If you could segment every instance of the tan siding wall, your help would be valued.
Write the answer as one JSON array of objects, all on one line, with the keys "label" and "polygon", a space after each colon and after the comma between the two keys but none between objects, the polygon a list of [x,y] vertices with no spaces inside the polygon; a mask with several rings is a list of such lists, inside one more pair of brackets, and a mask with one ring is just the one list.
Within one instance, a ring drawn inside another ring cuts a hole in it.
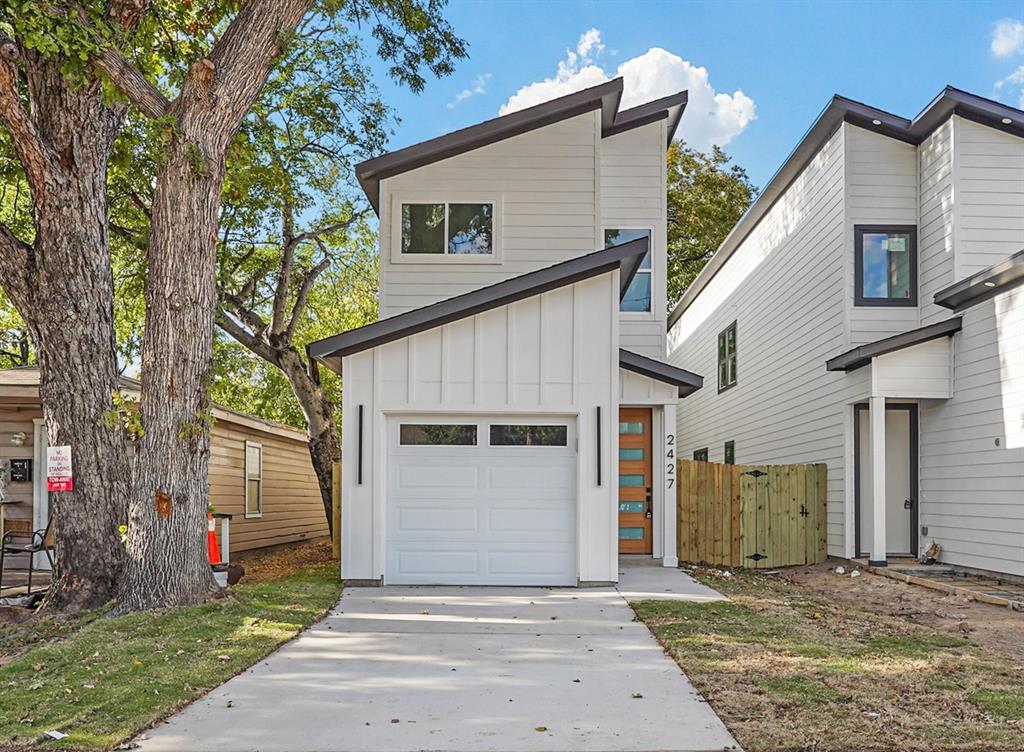
[{"label": "tan siding wall", "polygon": [[[34,459],[34,446],[33,442],[34,428],[33,419],[42,417],[41,411],[37,406],[29,405],[20,407],[6,406],[0,407],[0,465],[6,469],[10,459]],[[32,520],[33,484],[31,479],[26,482],[12,483],[8,481],[6,488],[6,500],[20,502],[6,506],[4,512],[6,519]],[[24,432],[26,436],[25,444],[20,447],[12,446],[11,437],[18,432]]]},{"label": "tan siding wall", "polygon": [[[231,522],[231,550],[235,552],[324,536],[328,534],[326,519],[317,481],[305,442],[259,431],[218,419],[213,430],[210,463],[210,499],[217,511],[235,515]],[[246,439],[263,445],[263,509],[261,517],[247,519],[244,515],[244,456]]]}]

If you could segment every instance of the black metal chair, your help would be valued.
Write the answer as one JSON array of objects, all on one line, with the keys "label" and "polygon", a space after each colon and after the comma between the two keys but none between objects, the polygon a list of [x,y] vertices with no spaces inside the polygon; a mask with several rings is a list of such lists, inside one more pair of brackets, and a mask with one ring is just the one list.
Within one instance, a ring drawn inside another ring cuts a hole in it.
[{"label": "black metal chair", "polygon": [[48,520],[45,529],[28,532],[21,532],[14,530],[5,533],[0,546],[0,590],[2,590],[2,582],[5,569],[7,556],[22,555],[28,555],[28,574],[26,596],[32,595],[33,576],[35,569],[35,554],[40,553],[45,554],[52,570],[54,562],[52,553],[54,549],[51,532],[52,516]]}]

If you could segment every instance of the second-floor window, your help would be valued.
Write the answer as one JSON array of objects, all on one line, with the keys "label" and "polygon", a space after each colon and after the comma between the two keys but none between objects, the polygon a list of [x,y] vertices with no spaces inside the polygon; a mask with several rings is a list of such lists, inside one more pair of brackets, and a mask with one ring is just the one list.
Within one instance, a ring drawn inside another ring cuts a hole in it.
[{"label": "second-floor window", "polygon": [[[652,310],[652,257],[650,249],[642,260],[641,265],[620,304],[620,312],[634,312],[647,313]],[[650,239],[652,232],[648,229],[605,229],[604,234],[604,248],[621,244],[644,237]]]},{"label": "second-floor window", "polygon": [[447,202],[427,203],[402,202],[401,207],[401,254],[406,255],[422,254],[439,256],[444,255],[467,256],[494,255],[494,202],[466,203]]},{"label": "second-floor window", "polygon": [[859,306],[915,306],[917,302],[917,266],[916,227],[905,225],[858,225],[854,227],[855,273],[856,278],[855,303]]},{"label": "second-floor window", "polygon": [[717,350],[718,354],[718,392],[722,391],[736,385],[737,381],[737,322],[734,321],[722,332],[718,336]]}]

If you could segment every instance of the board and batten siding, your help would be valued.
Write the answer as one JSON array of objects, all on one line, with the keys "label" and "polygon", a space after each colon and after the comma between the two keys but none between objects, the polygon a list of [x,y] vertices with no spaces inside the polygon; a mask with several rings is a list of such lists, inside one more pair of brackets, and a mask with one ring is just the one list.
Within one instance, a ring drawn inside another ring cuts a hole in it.
[{"label": "board and batten siding", "polygon": [[906,306],[855,306],[855,279],[854,226],[859,225],[918,225],[917,151],[915,146],[848,124],[844,124],[845,174],[846,191],[845,204],[844,256],[847,280],[844,293],[849,316],[849,348],[861,345],[919,327],[918,308]]},{"label": "board and batten siding", "polygon": [[652,229],[652,309],[650,313],[623,313],[620,318],[620,342],[622,347],[652,358],[663,359],[666,354],[666,328],[667,322],[666,281],[667,272],[666,233],[667,210],[665,149],[667,121],[659,121],[602,139],[600,146],[600,212],[602,241],[604,229]]},{"label": "board and batten siding", "polygon": [[[616,513],[617,464],[612,458],[612,433],[617,423],[619,382],[617,310],[619,274],[613,271],[343,358],[343,437],[343,578],[356,580],[379,579],[385,571],[386,421],[388,415],[418,414],[423,415],[558,415],[575,419],[579,441],[577,460],[577,517],[578,575],[581,580],[606,582],[617,580]],[[602,483],[597,485],[596,409],[600,406],[602,415],[601,443]],[[359,421],[360,407],[363,413],[362,434]]]},{"label": "board and batten siding", "polygon": [[965,278],[1003,260],[1024,248],[1024,139],[959,117],[953,117],[955,148],[957,280]]},{"label": "board and batten siding", "polygon": [[[209,486],[210,502],[218,512],[234,514],[231,521],[230,546],[232,553],[321,537],[329,535],[326,517],[317,479],[313,469],[305,436],[302,432],[294,431],[294,437],[281,435],[283,429],[267,432],[221,418],[215,421],[212,433],[209,466]],[[262,516],[245,518],[245,441],[258,442],[262,447]]]},{"label": "board and batten siding", "polygon": [[954,396],[950,400],[922,401],[920,427],[920,524],[929,530],[921,540],[927,546],[933,539],[941,544],[943,562],[1024,576],[1024,287],[1017,288],[963,311],[963,330],[954,337]]},{"label": "board and batten siding", "polygon": [[[599,246],[597,222],[597,177],[600,130],[599,112],[595,111],[571,118],[413,170],[381,180],[380,229],[380,318],[386,318],[597,250]],[[397,204],[404,198],[429,201],[500,200],[500,216],[495,229],[502,247],[496,262],[464,261],[448,258],[421,263],[394,262],[392,245],[395,223],[400,220]]]},{"label": "board and batten siding", "polygon": [[[725,441],[735,441],[736,462],[781,464],[828,463],[828,539],[830,554],[844,555],[845,458],[848,451],[848,405],[852,390],[865,391],[863,372],[847,375],[827,372],[824,361],[845,349],[844,319],[847,284],[844,257],[851,228],[844,213],[844,154],[846,129],[841,128],[833,135],[669,331],[670,363],[704,375],[705,387],[680,402],[677,410],[679,457],[688,458],[695,449],[707,447],[711,461],[723,461]],[[733,321],[737,321],[738,385],[717,393],[717,335]]]}]

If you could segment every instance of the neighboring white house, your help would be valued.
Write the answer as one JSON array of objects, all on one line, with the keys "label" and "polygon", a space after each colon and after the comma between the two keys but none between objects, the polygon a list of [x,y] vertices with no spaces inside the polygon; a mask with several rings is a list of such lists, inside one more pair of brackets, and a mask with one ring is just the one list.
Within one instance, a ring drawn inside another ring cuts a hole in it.
[{"label": "neighboring white house", "polygon": [[846,557],[862,555],[881,565],[892,555],[919,554],[934,541],[940,543],[942,562],[1024,576],[1024,112],[948,87],[912,121],[836,96],[672,311],[669,324],[670,362],[707,374],[712,381],[677,410],[679,452],[722,462],[727,450],[736,463],[829,463],[829,554]]},{"label": "neighboring white house", "polygon": [[553,585],[616,581],[619,551],[661,558],[666,567],[676,565],[674,481],[676,401],[700,387],[700,376],[666,364],[666,150],[685,107],[686,92],[619,112],[623,81],[619,79],[370,160],[356,169],[361,184],[380,218],[380,321],[310,345],[311,359],[343,375],[343,577],[350,582]]}]

